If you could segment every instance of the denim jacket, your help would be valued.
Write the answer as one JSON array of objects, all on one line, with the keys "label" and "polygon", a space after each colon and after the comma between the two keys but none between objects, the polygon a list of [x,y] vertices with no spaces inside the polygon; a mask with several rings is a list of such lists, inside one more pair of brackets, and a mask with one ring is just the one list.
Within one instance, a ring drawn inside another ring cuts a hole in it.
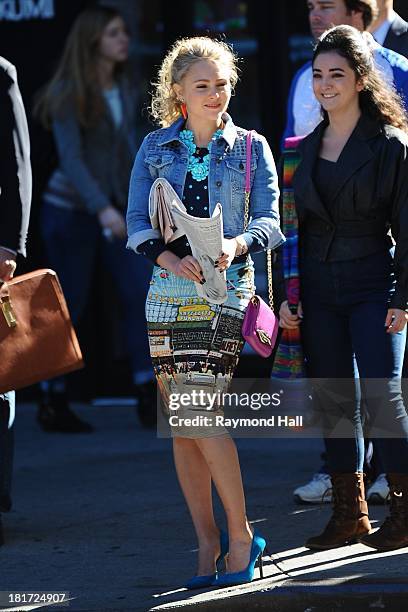
[{"label": "denim jacket", "polygon": [[[276,169],[272,154],[266,139],[255,133],[252,141],[251,170],[250,220],[247,230],[244,232],[246,152],[246,137],[247,131],[234,125],[230,116],[225,113],[223,117],[225,124],[224,132],[214,143],[211,150],[208,183],[210,216],[218,202],[222,204],[224,233],[225,237],[232,238],[242,234],[249,247],[255,238],[265,248],[275,248],[284,242],[285,238],[281,232],[279,222],[279,189]],[[167,178],[181,199],[187,174],[188,150],[179,138],[179,132],[183,129],[184,121],[181,117],[169,127],[156,130],[147,135],[137,153],[131,176],[127,220],[129,238],[127,246],[137,252],[140,245],[147,240],[161,238],[159,231],[151,228],[148,210],[149,191],[154,180],[159,177]]]}]

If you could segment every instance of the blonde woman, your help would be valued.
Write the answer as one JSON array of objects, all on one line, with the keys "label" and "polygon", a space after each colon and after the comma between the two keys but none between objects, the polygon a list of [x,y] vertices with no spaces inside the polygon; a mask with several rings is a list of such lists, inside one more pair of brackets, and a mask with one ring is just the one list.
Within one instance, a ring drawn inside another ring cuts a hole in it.
[{"label": "blonde woman", "polygon": [[[272,155],[265,138],[255,134],[252,146],[250,220],[248,228],[244,231],[244,188],[246,156],[246,131],[235,126],[227,110],[237,78],[236,58],[227,44],[202,37],[178,40],[162,62],[152,101],[152,116],[161,127],[146,137],[136,157],[131,179],[127,219],[130,248],[152,260],[155,265],[146,305],[146,310],[151,353],[158,383],[164,398],[168,397],[170,383],[180,389],[186,381],[213,381],[213,390],[221,375],[228,384],[237,364],[243,344],[240,330],[245,309],[254,290],[254,271],[250,253],[279,245],[284,240],[279,228],[277,175]],[[244,494],[236,446],[225,430],[211,425],[203,428],[172,427],[176,470],[196,530],[199,546],[198,573],[186,584],[188,588],[244,583],[253,580],[255,564],[261,557],[266,544],[264,538],[251,530],[247,519]],[[223,305],[212,304],[197,295],[194,282],[206,283],[206,279],[184,236],[166,245],[157,230],[151,228],[148,211],[149,189],[157,177],[166,178],[182,199],[189,214],[199,217],[210,217],[218,201],[222,203],[224,232],[223,248],[214,266],[221,273],[226,271],[228,299]],[[228,534],[221,534],[213,515],[212,482],[216,488],[227,516]],[[216,564],[228,551],[228,572],[218,577]],[[163,350],[157,351],[158,339]]]}]

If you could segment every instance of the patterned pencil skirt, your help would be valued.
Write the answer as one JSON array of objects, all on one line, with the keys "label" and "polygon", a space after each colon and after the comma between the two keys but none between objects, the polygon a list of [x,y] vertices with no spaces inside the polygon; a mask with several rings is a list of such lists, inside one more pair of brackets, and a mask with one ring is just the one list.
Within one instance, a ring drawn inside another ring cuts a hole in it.
[{"label": "patterned pencil skirt", "polygon": [[192,438],[226,435],[226,431],[215,417],[222,415],[222,406],[215,400],[228,390],[232,377],[237,366],[244,343],[241,332],[242,323],[247,305],[255,290],[253,262],[249,259],[246,263],[233,264],[227,271],[227,301],[221,305],[213,304],[198,296],[193,282],[179,277],[155,265],[146,302],[146,317],[151,358],[162,399],[162,406],[170,423],[172,436]]}]

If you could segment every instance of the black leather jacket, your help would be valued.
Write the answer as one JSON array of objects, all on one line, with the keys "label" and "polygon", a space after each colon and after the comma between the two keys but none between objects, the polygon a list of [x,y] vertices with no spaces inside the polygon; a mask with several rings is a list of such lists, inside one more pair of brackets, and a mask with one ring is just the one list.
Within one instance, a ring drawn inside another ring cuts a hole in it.
[{"label": "black leather jacket", "polygon": [[[350,260],[366,256],[390,246],[389,229],[396,244],[394,259],[396,279],[396,288],[389,307],[406,309],[408,305],[408,135],[398,129],[388,125],[383,125],[363,113],[337,162],[337,185],[329,213],[320,198],[313,180],[314,168],[327,122],[323,122],[299,144],[301,161],[295,173],[293,183],[299,226],[300,254],[302,258],[304,242],[313,243],[313,256],[323,261],[339,261]],[[277,304],[287,298],[282,294],[282,271],[279,257],[275,268],[277,295]]]}]

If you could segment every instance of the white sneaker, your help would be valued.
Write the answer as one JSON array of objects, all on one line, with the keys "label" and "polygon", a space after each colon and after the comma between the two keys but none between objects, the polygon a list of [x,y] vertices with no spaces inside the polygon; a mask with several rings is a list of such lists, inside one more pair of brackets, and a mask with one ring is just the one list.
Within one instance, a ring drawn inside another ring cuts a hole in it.
[{"label": "white sneaker", "polygon": [[369,488],[366,495],[367,501],[372,504],[383,504],[386,500],[389,494],[389,488],[385,473],[381,473],[374,482]]},{"label": "white sneaker", "polygon": [[312,478],[311,481],[306,484],[295,489],[293,493],[294,499],[297,503],[327,503],[332,501],[332,486],[330,476],[325,473],[315,473]]}]

